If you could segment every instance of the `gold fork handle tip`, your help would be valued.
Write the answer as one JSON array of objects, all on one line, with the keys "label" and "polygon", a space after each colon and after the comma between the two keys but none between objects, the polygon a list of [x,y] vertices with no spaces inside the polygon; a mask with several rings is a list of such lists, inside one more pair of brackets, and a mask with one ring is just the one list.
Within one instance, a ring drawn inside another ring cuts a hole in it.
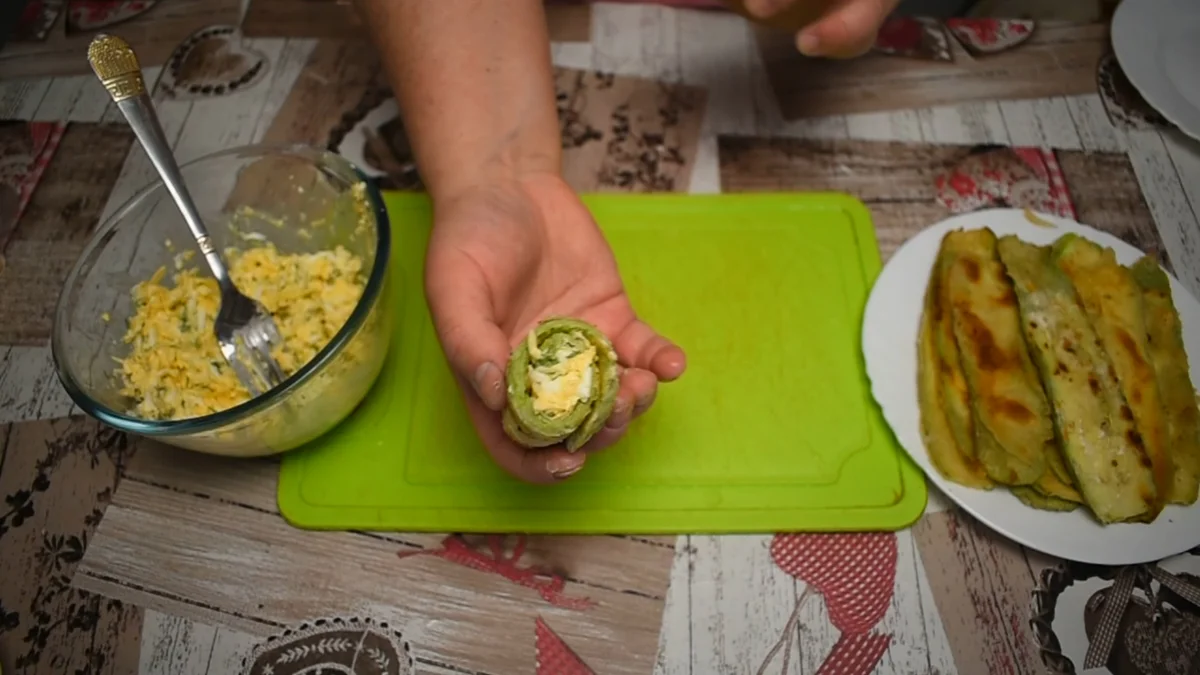
[{"label": "gold fork handle tip", "polygon": [[134,51],[126,41],[118,36],[107,34],[98,34],[91,42],[88,49],[88,60],[91,67],[115,102],[138,96],[145,93],[145,86],[139,62]]}]

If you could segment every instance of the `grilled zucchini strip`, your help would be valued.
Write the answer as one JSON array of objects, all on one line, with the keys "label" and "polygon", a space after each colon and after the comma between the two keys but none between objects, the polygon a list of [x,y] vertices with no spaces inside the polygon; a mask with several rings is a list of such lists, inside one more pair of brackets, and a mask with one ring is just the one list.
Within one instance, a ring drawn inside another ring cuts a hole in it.
[{"label": "grilled zucchini strip", "polygon": [[1173,484],[1174,465],[1166,450],[1167,430],[1166,412],[1161,399],[1157,374],[1148,354],[1146,321],[1141,290],[1129,269],[1118,263],[1112,250],[1073,234],[1066,234],[1055,243],[1052,250],[1056,262],[1073,284],[1089,319],[1114,369],[1116,378],[1129,408],[1120,410],[1122,415],[1131,414],[1145,452],[1150,461],[1156,488],[1156,513],[1164,505]]},{"label": "grilled zucchini strip", "polygon": [[1073,502],[1044,494],[1028,486],[1015,486],[1010,490],[1019,500],[1027,506],[1038,510],[1064,512],[1072,511],[1078,508],[1078,504]]},{"label": "grilled zucchini strip", "polygon": [[1146,256],[1136,262],[1130,270],[1141,291],[1146,315],[1148,355],[1157,375],[1161,397],[1167,420],[1167,451],[1174,465],[1174,479],[1167,495],[1167,502],[1186,505],[1195,504],[1200,488],[1200,416],[1178,313],[1174,305],[1169,279],[1155,259]]},{"label": "grilled zucchini strip", "polygon": [[[960,446],[949,422],[949,394],[954,393],[944,389],[950,378],[944,376],[951,367],[941,355],[937,347],[935,333],[942,325],[949,326],[948,314],[942,304],[941,276],[936,263],[927,287],[918,341],[918,398],[922,436],[932,464],[948,480],[973,488],[990,489],[993,485],[982,466]],[[956,352],[953,363],[957,364]]]},{"label": "grilled zucchini strip", "polygon": [[943,238],[930,283],[934,295],[926,298],[926,304],[932,313],[931,333],[939,364],[938,373],[947,422],[956,444],[962,453],[971,458],[977,458],[973,415],[969,388],[963,370],[958,346],[955,335],[947,276],[952,258],[946,250],[946,237]]},{"label": "grilled zucchini strip", "polygon": [[1053,407],[1053,417],[1059,442],[1082,499],[1100,522],[1107,523],[1153,519],[1157,494],[1152,468],[1130,414],[1113,369],[1069,279],[1053,262],[1048,249],[1028,244],[1010,235],[998,240],[998,253],[1013,281],[1027,342]]},{"label": "grilled zucchini strip", "polygon": [[1048,402],[1025,344],[1016,300],[1011,283],[997,254],[995,233],[986,229],[950,232],[943,242],[950,257],[947,279],[956,340],[970,392],[975,427],[976,455],[994,481],[1008,485],[1027,485],[1036,482],[1046,469],[1046,452],[1054,437]]}]

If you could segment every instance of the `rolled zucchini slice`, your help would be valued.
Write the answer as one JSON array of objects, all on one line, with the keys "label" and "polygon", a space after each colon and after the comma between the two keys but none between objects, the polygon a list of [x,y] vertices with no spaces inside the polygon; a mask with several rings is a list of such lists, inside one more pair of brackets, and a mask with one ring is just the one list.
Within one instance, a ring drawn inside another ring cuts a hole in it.
[{"label": "rolled zucchini slice", "polygon": [[586,322],[570,318],[552,318],[539,323],[512,352],[506,371],[507,405],[502,417],[504,430],[514,442],[528,448],[540,448],[563,443],[568,451],[576,451],[601,429],[612,412],[619,387],[620,372],[616,353],[611,343],[599,329]]}]

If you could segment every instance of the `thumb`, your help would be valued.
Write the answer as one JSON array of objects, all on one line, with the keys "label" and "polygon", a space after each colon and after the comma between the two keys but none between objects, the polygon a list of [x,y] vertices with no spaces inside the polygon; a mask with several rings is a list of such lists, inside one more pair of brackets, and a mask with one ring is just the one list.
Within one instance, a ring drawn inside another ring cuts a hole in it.
[{"label": "thumb", "polygon": [[815,22],[803,29],[797,36],[797,49],[808,56],[821,56],[835,58],[853,58],[867,53],[875,42],[882,26],[898,4],[898,0],[841,0]]},{"label": "thumb", "polygon": [[509,347],[507,338],[496,322],[494,311],[485,282],[476,274],[441,274],[431,269],[426,280],[426,292],[436,331],[449,364],[459,378],[470,385],[488,408],[497,412],[504,407],[506,398],[504,370],[508,357]]}]

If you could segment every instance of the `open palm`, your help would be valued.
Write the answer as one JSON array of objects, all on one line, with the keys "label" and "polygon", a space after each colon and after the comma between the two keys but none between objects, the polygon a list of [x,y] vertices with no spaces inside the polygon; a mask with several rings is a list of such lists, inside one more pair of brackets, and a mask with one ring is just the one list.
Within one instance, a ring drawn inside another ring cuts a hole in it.
[{"label": "open palm", "polygon": [[630,421],[650,407],[660,381],[676,380],[685,370],[684,352],[638,319],[626,295],[610,248],[586,208],[566,183],[557,175],[543,174],[476,187],[435,208],[435,225],[426,259],[426,293],[441,344],[462,386],[475,430],[497,463],[511,474],[529,482],[549,482],[570,476],[581,468],[587,453],[570,454],[560,447],[526,451],[512,442],[502,430],[499,412],[505,404],[504,370],[509,352],[542,319],[555,315],[576,317],[594,324],[612,340],[623,368],[620,391],[609,423],[584,449],[591,452],[616,442]]}]

